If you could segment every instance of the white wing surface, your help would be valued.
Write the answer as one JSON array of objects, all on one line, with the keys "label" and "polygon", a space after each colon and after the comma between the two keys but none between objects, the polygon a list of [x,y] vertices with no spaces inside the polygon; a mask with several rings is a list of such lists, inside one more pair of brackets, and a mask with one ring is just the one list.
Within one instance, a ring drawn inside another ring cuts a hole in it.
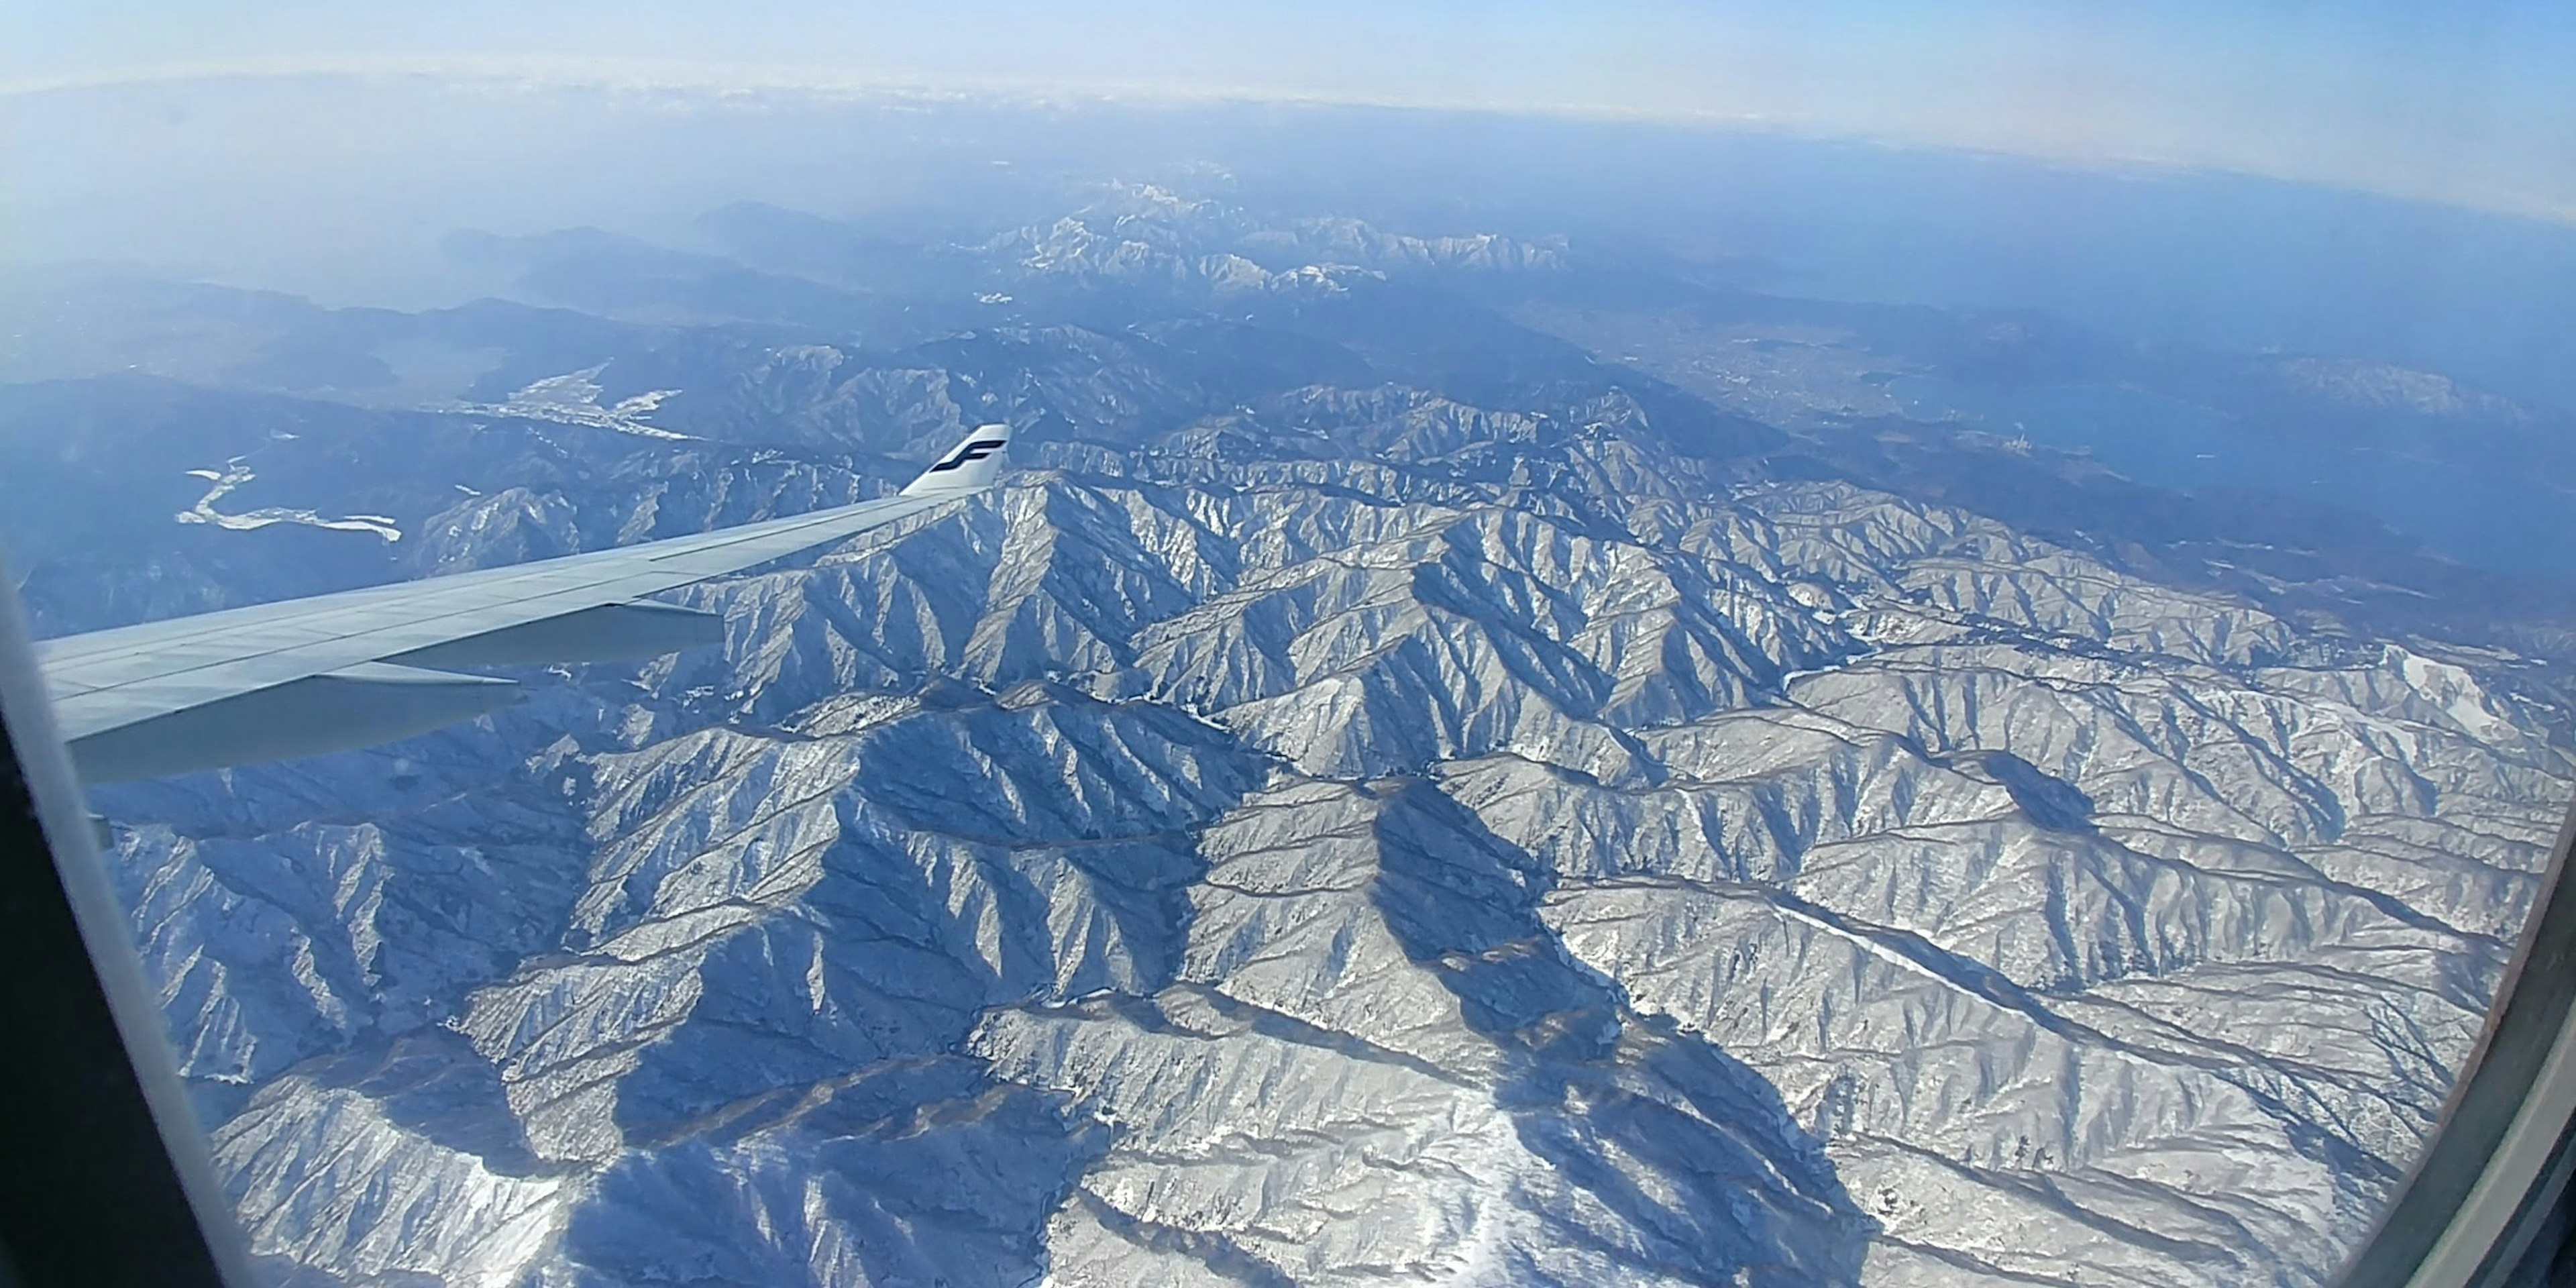
[{"label": "white wing surface", "polygon": [[1001,471],[1008,426],[980,426],[895,497],[617,549],[186,617],[41,642],[37,647],[58,722],[80,771],[91,782],[115,781],[344,750],[413,735],[521,700],[517,682],[447,668],[634,659],[722,641],[720,617],[641,598],[754,566],[909,517],[989,487]]}]

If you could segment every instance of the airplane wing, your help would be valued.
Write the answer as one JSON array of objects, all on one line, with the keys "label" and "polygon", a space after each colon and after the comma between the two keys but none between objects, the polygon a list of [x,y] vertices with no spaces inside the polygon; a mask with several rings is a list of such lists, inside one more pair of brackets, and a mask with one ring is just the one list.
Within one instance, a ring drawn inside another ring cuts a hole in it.
[{"label": "airplane wing", "polygon": [[626,547],[174,619],[41,642],[37,650],[60,728],[86,781],[110,782],[351,749],[414,735],[522,700],[517,682],[448,668],[635,659],[722,641],[721,617],[641,598],[754,566],[902,519],[989,487],[1001,471],[1008,426],[982,425],[893,498]]}]

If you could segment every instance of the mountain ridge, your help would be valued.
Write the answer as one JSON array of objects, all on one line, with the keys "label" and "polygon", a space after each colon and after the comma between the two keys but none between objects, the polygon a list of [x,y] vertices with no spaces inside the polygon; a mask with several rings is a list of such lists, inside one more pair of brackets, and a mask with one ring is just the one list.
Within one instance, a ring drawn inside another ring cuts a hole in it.
[{"label": "mountain ridge", "polygon": [[[1032,317],[892,349],[676,324],[622,358],[635,324],[580,324],[589,360],[516,383],[580,375],[588,408],[678,389],[629,415],[684,442],[494,402],[397,413],[319,402],[277,440],[290,397],[143,385],[118,442],[186,442],[190,415],[232,414],[265,484],[363,494],[407,536],[202,529],[136,511],[111,550],[34,543],[30,598],[60,625],[100,586],[115,611],[292,589],[239,571],[292,543],[369,540],[339,577],[479,566],[866,497],[963,416],[1010,418],[1027,467],[1005,486],[800,561],[683,592],[728,623],[723,651],[562,671],[523,706],[392,748],[102,790],[118,873],[230,1191],[279,1282],[601,1285],[659,1282],[1336,1283],[1403,1274],[1450,1281],[1937,1285],[1994,1277],[2146,1284],[2321,1283],[2413,1156],[2477,1031],[2576,773],[2542,658],[2424,629],[2387,639],[2292,596],[2165,577],[2114,541],[2056,541],[1958,506],[1778,465],[1823,441],[1812,425],[1737,435],[1715,406],[1552,341],[1523,369],[1449,288],[1391,267],[1364,289],[1415,302],[1410,339],[1329,303],[1269,320],[1317,342],[1250,373],[1148,335]],[[113,494],[141,453],[90,453],[54,504]],[[1209,324],[1187,282],[1137,306],[1169,337]],[[92,384],[0,391],[13,436]]]}]

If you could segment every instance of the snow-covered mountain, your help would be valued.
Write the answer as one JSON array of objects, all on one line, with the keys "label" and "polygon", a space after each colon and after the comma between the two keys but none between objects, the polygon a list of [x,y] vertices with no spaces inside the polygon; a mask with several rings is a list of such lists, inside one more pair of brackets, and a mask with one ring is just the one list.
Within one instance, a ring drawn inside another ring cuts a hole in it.
[{"label": "snow-covered mountain", "polygon": [[1154,185],[1111,184],[1081,209],[1042,227],[1017,229],[980,248],[1009,271],[1036,277],[1071,277],[1082,280],[1154,279],[1226,293],[1254,291],[1313,294],[1340,294],[1353,277],[1442,270],[1470,273],[1552,271],[1567,265],[1563,241],[1531,242],[1492,233],[1422,236],[1389,231],[1357,218],[1331,215],[1275,220],[1218,200],[1186,198]]},{"label": "snow-covered mountain", "polygon": [[[1526,334],[1473,330],[1404,290],[1404,263],[1556,271],[1548,247],[1381,234],[1349,220],[1241,222],[1161,192],[1123,189],[1122,201],[975,251],[980,272],[1037,274],[1239,254],[1383,273],[1364,303],[1296,300],[1242,324],[1271,367],[1224,362],[1192,278],[1126,329],[1056,317],[887,352],[821,334],[604,330],[582,363],[492,373],[421,412],[316,411],[251,456],[263,482],[340,491],[242,501],[384,515],[403,540],[290,526],[242,532],[135,514],[134,557],[37,548],[31,594],[64,621],[89,583],[128,608],[221,601],[254,542],[345,542],[384,576],[556,553],[866,495],[968,416],[1008,415],[1031,443],[1010,486],[783,569],[691,591],[729,623],[725,650],[565,673],[527,705],[399,747],[103,791],[120,879],[225,1175],[266,1268],[294,1284],[1837,1284],[2318,1284],[2411,1160],[2477,1030],[2576,775],[2536,659],[2430,632],[2383,639],[2306,606],[2172,575],[2135,541],[2051,539],[1888,483],[1737,447],[1764,440],[1655,383],[1595,370]],[[133,421],[256,420],[295,400],[73,382],[26,395],[45,414],[114,392]]]}]

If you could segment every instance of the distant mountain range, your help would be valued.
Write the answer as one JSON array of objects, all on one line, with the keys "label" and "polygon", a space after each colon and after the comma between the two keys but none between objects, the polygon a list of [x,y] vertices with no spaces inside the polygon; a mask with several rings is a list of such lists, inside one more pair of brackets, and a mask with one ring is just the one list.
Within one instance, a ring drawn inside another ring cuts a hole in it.
[{"label": "distant mountain range", "polygon": [[589,231],[453,244],[520,281],[519,299],[409,314],[131,278],[20,283],[33,322],[0,358],[0,525],[37,620],[52,633],[668,535],[876,495],[980,418],[1020,430],[1012,485],[807,561],[690,592],[729,623],[726,650],[564,672],[526,705],[406,745],[101,791],[118,875],[225,1178],[268,1273],[292,1284],[1617,1284],[2322,1283],[2412,1159],[2476,1033],[2576,779],[2567,694],[2576,593],[2553,579],[2447,561],[2388,516],[2266,486],[2174,490],[1995,421],[2000,391],[2084,386],[2146,418],[2183,405],[2318,451],[2530,450],[2537,477],[2568,468],[2561,420],[2441,377],[2323,355],[2234,355],[2141,344],[2056,321],[1753,296],[1661,259],[1558,240],[1415,232],[1113,184],[1028,228],[889,231],[754,205],[716,211],[689,251]]}]

